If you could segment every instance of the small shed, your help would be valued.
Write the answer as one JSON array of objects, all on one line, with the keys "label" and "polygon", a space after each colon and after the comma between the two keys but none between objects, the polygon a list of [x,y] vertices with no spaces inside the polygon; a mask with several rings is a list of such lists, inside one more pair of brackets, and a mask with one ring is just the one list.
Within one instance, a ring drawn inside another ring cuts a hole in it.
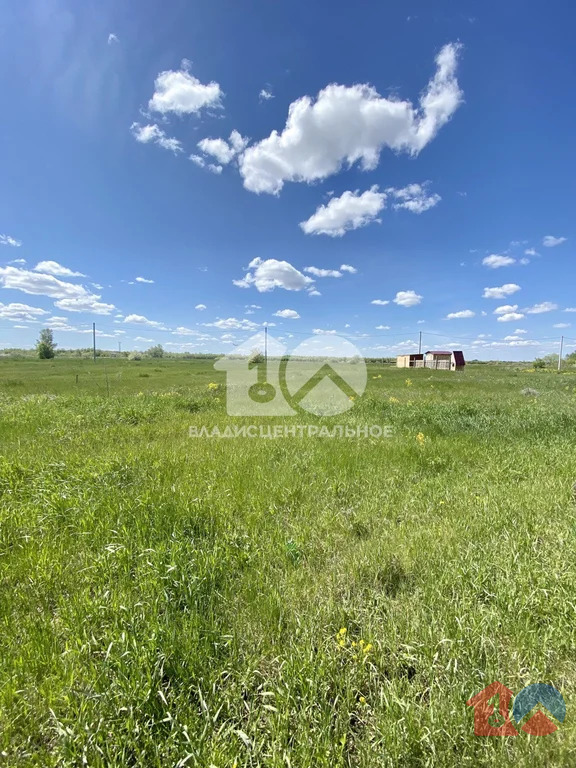
[{"label": "small shed", "polygon": [[[397,367],[402,368],[419,367],[423,367],[424,355],[422,354],[407,354],[403,355],[397,356]],[[417,363],[420,363],[420,366],[417,366]]]},{"label": "small shed", "polygon": [[438,350],[433,351],[427,351],[425,354],[425,367],[434,369],[453,370],[464,370],[465,362],[463,352],[459,350],[454,351]]}]

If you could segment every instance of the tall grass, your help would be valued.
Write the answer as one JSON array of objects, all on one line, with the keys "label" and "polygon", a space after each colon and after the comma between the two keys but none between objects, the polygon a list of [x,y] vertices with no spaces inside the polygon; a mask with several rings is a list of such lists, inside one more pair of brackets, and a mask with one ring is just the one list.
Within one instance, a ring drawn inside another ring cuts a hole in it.
[{"label": "tall grass", "polygon": [[[390,439],[189,439],[189,425],[227,425],[224,393],[207,385],[224,380],[206,362],[102,362],[58,360],[44,363],[0,361],[0,762],[10,766],[294,766],[414,766],[571,765],[576,745],[572,711],[576,694],[574,623],[576,531],[574,516],[576,378],[472,365],[462,374],[422,371],[407,372],[371,367],[368,391],[347,414],[328,423],[392,425]],[[568,719],[552,737],[476,738],[467,699],[496,678],[517,692],[529,682],[554,682],[566,698]],[[528,385],[538,396],[521,394]]]}]

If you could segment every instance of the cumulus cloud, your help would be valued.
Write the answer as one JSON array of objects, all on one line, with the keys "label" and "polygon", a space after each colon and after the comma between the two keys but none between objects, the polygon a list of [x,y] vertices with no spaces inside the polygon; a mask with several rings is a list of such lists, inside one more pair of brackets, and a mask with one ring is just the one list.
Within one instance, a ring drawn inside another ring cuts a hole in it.
[{"label": "cumulus cloud", "polygon": [[439,194],[429,194],[427,190],[428,183],[420,184],[414,183],[400,189],[389,188],[385,191],[392,197],[398,201],[391,205],[395,210],[405,209],[413,213],[420,214],[430,209],[440,202],[441,198]]},{"label": "cumulus cloud", "polygon": [[107,41],[109,46],[110,45],[111,45],[119,43],[119,40],[116,34],[112,33],[110,33]]},{"label": "cumulus cloud", "polygon": [[0,234],[0,245],[10,246],[15,247],[19,247],[22,245],[22,241],[16,239],[8,235],[4,234]]},{"label": "cumulus cloud", "polygon": [[524,314],[516,312],[508,312],[501,315],[497,318],[498,322],[506,322],[517,321],[522,319],[526,316]]},{"label": "cumulus cloud", "polygon": [[248,288],[253,285],[260,292],[265,292],[280,288],[291,291],[298,291],[308,288],[313,283],[312,279],[303,274],[288,262],[274,259],[263,260],[257,257],[250,262],[247,273],[243,278],[233,281],[234,285],[244,288]]},{"label": "cumulus cloud", "polygon": [[4,304],[0,302],[0,318],[21,322],[28,321],[28,322],[37,320],[38,318],[50,314],[47,311],[42,309],[25,304],[19,303]]},{"label": "cumulus cloud", "polygon": [[548,301],[536,304],[524,310],[528,314],[539,314],[548,312],[553,311],[558,309],[558,305],[551,302]]},{"label": "cumulus cloud", "polygon": [[371,300],[371,304],[376,305],[384,306],[389,304],[391,302],[388,300],[375,299],[377,300]]},{"label": "cumulus cloud", "polygon": [[494,310],[494,314],[501,315],[516,311],[518,309],[518,305],[516,304],[514,305],[503,305],[498,307]]},{"label": "cumulus cloud", "polygon": [[283,318],[292,319],[300,319],[300,315],[297,311],[290,309],[277,310],[274,314],[275,316]]},{"label": "cumulus cloud", "polygon": [[501,286],[497,287],[489,287],[485,288],[483,294],[483,298],[500,299],[506,298],[507,296],[511,295],[521,289],[519,285],[510,283],[512,284],[505,284]]},{"label": "cumulus cloud", "polygon": [[213,157],[222,165],[226,165],[232,161],[236,156],[244,150],[250,140],[242,136],[237,130],[233,130],[230,135],[228,141],[220,138],[206,138],[201,140],[197,145],[202,152]]},{"label": "cumulus cloud", "polygon": [[397,305],[407,307],[411,307],[420,304],[423,298],[422,296],[417,294],[412,289],[407,291],[399,291],[393,300]]},{"label": "cumulus cloud", "polygon": [[145,144],[150,143],[154,143],[165,149],[169,150],[175,153],[183,151],[180,141],[174,138],[167,137],[165,131],[155,124],[142,125],[135,121],[130,128],[132,134],[137,141]]},{"label": "cumulus cloud", "polygon": [[389,188],[381,192],[376,184],[361,194],[359,190],[353,191],[346,191],[339,197],[332,197],[327,204],[319,206],[314,214],[307,220],[300,223],[302,230],[307,234],[324,234],[333,237],[341,237],[348,231],[363,227],[374,221],[381,223],[378,215],[386,206],[389,199],[396,200],[392,204],[393,209],[405,209],[418,214],[436,205],[441,199],[439,195],[430,195],[426,190],[426,184],[413,184],[401,189]]},{"label": "cumulus cloud", "polygon": [[328,277],[340,278],[343,274],[338,270],[334,270],[319,268],[312,266],[308,266],[310,267],[305,267],[303,271],[313,275],[317,277],[323,278]]},{"label": "cumulus cloud", "polygon": [[316,329],[313,329],[313,334],[318,335],[336,335],[338,331],[334,330]]},{"label": "cumulus cloud", "polygon": [[546,235],[542,241],[542,245],[546,247],[554,247],[563,243],[568,239],[565,237],[557,237],[550,235]]},{"label": "cumulus cloud", "polygon": [[487,267],[494,269],[512,265],[517,261],[514,258],[507,256],[495,254],[491,254],[483,259],[482,264]]},{"label": "cumulus cloud", "polygon": [[55,302],[55,306],[63,311],[80,312],[84,312],[101,315],[108,315],[117,309],[113,304],[109,304],[99,301],[100,296],[90,294],[86,296],[75,298],[67,298],[61,299]]},{"label": "cumulus cloud", "polygon": [[206,305],[200,303],[195,306],[195,309],[199,311],[203,311],[207,309]]},{"label": "cumulus cloud", "polygon": [[154,284],[154,280],[138,276],[138,277],[135,278],[135,282],[149,284]]},{"label": "cumulus cloud", "polygon": [[86,277],[83,273],[72,270],[54,261],[41,261],[34,267],[34,271],[47,273],[58,276],[63,276]]},{"label": "cumulus cloud", "polygon": [[222,92],[218,83],[214,82],[203,84],[184,68],[177,71],[171,70],[160,72],[155,81],[155,90],[148,106],[151,111],[163,114],[174,113],[179,115],[199,113],[202,109],[210,107],[216,108],[221,106]]},{"label": "cumulus cloud", "polygon": [[142,325],[166,330],[166,326],[161,322],[149,320],[147,317],[140,315],[134,314],[130,314],[124,318],[124,322],[127,323]]},{"label": "cumulus cloud", "polygon": [[357,269],[351,265],[343,264],[340,267],[340,271],[343,272],[347,272],[351,274],[355,274],[357,273]]},{"label": "cumulus cloud", "polygon": [[274,98],[274,97],[273,93],[268,89],[264,88],[260,90],[259,96],[259,100],[264,101],[269,100]]},{"label": "cumulus cloud", "polygon": [[206,323],[205,326],[210,327],[215,327],[221,329],[226,329],[253,330],[259,327],[257,323],[244,319],[239,319],[232,317],[224,319],[219,319],[212,323]]},{"label": "cumulus cloud", "polygon": [[384,325],[379,325],[375,327],[378,330],[389,330],[390,328],[390,326]]},{"label": "cumulus cloud", "polygon": [[468,310],[463,310],[447,314],[447,319],[462,319],[471,318],[475,316],[475,312],[467,309]]},{"label": "cumulus cloud", "polygon": [[339,197],[332,197],[326,205],[319,206],[314,214],[307,220],[300,223],[301,229],[307,234],[324,234],[333,237],[341,237],[348,231],[363,227],[373,221],[378,221],[377,216],[386,205],[386,194],[378,191],[378,186],[376,185],[361,194],[358,189],[354,192],[346,191]]},{"label": "cumulus cloud", "polygon": [[421,96],[417,108],[409,101],[383,97],[371,86],[364,84],[349,86],[331,84],[321,91],[315,100],[307,95],[290,104],[286,125],[281,132],[273,131],[269,136],[245,151],[240,160],[240,169],[246,189],[258,193],[278,194],[286,181],[307,182],[325,178],[339,171],[343,164],[352,165],[358,162],[365,171],[377,167],[382,149],[387,147],[394,151],[403,151],[416,155],[434,138],[442,126],[448,122],[462,101],[462,96],[456,77],[459,45],[449,44],[443,47],[436,58],[437,70]]},{"label": "cumulus cloud", "polygon": [[32,271],[11,266],[0,267],[0,285],[5,288],[22,291],[29,294],[42,295],[57,299],[94,297],[83,286],[60,280],[52,275]]}]

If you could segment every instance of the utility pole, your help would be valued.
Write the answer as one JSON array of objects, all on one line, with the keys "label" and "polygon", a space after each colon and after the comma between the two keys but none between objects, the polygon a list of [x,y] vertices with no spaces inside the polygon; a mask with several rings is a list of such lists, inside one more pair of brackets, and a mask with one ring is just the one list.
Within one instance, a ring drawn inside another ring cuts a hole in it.
[{"label": "utility pole", "polygon": [[121,352],[121,341],[119,341],[118,344],[118,350],[120,354]]},{"label": "utility pole", "polygon": [[93,357],[94,363],[96,360],[96,329],[95,322],[93,322]]},{"label": "utility pole", "polygon": [[558,372],[562,371],[561,370],[562,362],[563,348],[563,344],[564,336],[561,337],[560,350],[558,360]]},{"label": "utility pole", "polygon": [[421,354],[422,342],[422,331],[420,331],[419,334],[419,350],[418,354]]}]

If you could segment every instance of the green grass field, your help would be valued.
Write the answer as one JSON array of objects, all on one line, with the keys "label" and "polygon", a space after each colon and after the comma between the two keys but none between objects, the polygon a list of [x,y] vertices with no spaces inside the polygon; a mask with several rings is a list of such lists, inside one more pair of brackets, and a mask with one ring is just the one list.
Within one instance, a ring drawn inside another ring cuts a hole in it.
[{"label": "green grass field", "polygon": [[[2,361],[0,367],[0,764],[10,766],[160,766],[312,768],[414,766],[573,765],[576,761],[575,505],[572,487],[576,479],[576,376],[485,365],[469,366],[462,374],[370,366],[368,391],[348,413],[328,423],[392,426],[391,438],[190,439],[188,426],[227,426],[224,390],[207,387],[225,380],[207,361]],[[565,696],[568,718],[554,735],[544,737],[476,738],[467,699],[497,678],[516,693],[528,683],[553,682]],[[296,423],[321,421],[299,416]],[[529,386],[539,395],[521,394]]]}]

